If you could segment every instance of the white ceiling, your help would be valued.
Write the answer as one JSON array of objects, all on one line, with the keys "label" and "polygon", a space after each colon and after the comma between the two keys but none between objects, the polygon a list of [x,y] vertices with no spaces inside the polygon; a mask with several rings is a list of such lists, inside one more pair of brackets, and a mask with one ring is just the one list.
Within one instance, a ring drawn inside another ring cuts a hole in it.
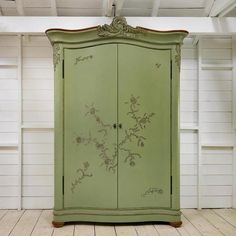
[{"label": "white ceiling", "polygon": [[231,16],[236,17],[236,0],[0,0],[0,15],[7,16],[81,16],[98,16],[113,15],[114,11],[111,4],[115,3],[116,7],[116,15],[129,16],[159,16],[176,17],[180,16],[182,17],[186,16],[187,17],[191,16],[196,17],[213,16],[211,17]]}]

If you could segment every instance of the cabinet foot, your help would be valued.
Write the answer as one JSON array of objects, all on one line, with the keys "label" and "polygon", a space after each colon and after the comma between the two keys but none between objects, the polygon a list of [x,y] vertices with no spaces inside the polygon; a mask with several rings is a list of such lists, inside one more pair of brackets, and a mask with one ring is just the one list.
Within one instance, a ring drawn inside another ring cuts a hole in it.
[{"label": "cabinet foot", "polygon": [[59,228],[64,226],[64,222],[62,222],[52,221],[52,225],[56,228]]},{"label": "cabinet foot", "polygon": [[182,221],[178,221],[176,222],[169,222],[170,226],[177,228],[181,226],[182,225]]}]

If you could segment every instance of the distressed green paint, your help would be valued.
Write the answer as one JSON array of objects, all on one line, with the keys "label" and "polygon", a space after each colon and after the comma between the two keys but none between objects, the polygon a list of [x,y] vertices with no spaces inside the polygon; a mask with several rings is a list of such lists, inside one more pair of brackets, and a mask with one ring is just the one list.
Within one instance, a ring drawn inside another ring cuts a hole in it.
[{"label": "distressed green paint", "polygon": [[179,209],[180,207],[180,135],[179,131],[180,127],[179,128],[180,120],[180,110],[179,112],[180,106],[179,108],[180,100],[180,61],[175,61],[178,56],[180,60],[179,54],[181,52],[176,50],[176,46],[175,44],[172,48],[172,119],[171,124],[172,130],[172,134],[171,138],[172,142],[172,183],[173,184],[172,189],[172,208],[175,209]]},{"label": "distressed green paint", "polygon": [[[54,71],[55,69],[54,89],[55,93],[54,94],[54,128],[55,126],[54,135],[54,154],[55,152],[54,159],[55,164],[54,167],[54,173],[55,177],[54,186],[54,210],[63,210],[63,192],[62,187],[63,165],[63,103],[64,85],[64,81],[62,78],[62,70],[63,48],[61,44],[56,44],[52,47],[54,47],[54,52],[57,56],[54,55]],[[55,57],[59,57],[58,59]]]},{"label": "distressed green paint", "polygon": [[[52,29],[47,31],[47,35],[54,46],[55,84],[55,192],[54,221],[134,222],[147,221],[180,221],[179,200],[179,81],[180,50],[176,50],[182,42],[183,38],[187,35],[187,31],[175,31],[163,32],[153,31],[139,27],[133,28],[127,27],[124,21],[118,21],[111,27],[102,27],[98,27],[77,31],[71,31]],[[170,192],[170,179],[172,175],[172,196]],[[63,78],[63,58],[65,70]],[[64,196],[62,186],[64,177]],[[140,125],[140,131],[134,128]],[[124,142],[126,136],[130,139]],[[112,128],[115,123],[117,128]],[[120,123],[123,128],[118,128]]]},{"label": "distressed green paint", "polygon": [[[170,74],[170,50],[161,50],[121,44],[118,47],[118,65],[119,117],[119,122],[123,124],[122,128],[119,132],[119,143],[123,139],[126,134],[131,132],[130,127],[135,128],[140,131],[131,137],[122,147],[128,149],[135,153],[139,153],[142,158],[136,158],[134,166],[126,165],[124,159],[127,154],[126,151],[119,151],[119,171],[118,206],[122,208],[143,207],[161,207],[170,208],[171,204],[170,189],[170,164],[171,158],[170,154],[171,146],[170,138],[171,134],[170,129],[170,107],[171,89],[170,85],[171,81]],[[150,188],[158,188],[162,189],[162,193],[154,192],[144,197],[143,194]],[[126,101],[130,99],[130,94],[134,95],[131,107],[136,112],[130,113],[130,104],[125,104]],[[142,141],[143,145],[138,145],[139,136],[143,136]],[[163,66],[157,70],[156,65],[157,60]],[[154,114],[150,118],[150,114]]]},{"label": "distressed green paint", "polygon": [[[112,125],[117,122],[117,111],[116,107],[117,101],[117,92],[116,87],[117,81],[116,64],[117,66],[116,45],[112,44],[106,44],[87,48],[75,49],[64,49],[65,71],[65,75],[64,82],[65,86],[64,99],[64,138],[64,179],[65,183],[64,206],[66,208],[87,207],[116,208],[117,194],[117,178],[116,171],[108,168],[117,163],[117,155],[113,158],[117,138],[116,131],[114,131]],[[83,170],[82,165],[87,162],[90,164],[86,171],[88,176],[82,179],[80,183],[74,188],[74,191],[71,190],[72,184],[80,177]],[[106,166],[108,160],[113,160],[113,165]],[[108,157],[104,160],[104,154]]]}]

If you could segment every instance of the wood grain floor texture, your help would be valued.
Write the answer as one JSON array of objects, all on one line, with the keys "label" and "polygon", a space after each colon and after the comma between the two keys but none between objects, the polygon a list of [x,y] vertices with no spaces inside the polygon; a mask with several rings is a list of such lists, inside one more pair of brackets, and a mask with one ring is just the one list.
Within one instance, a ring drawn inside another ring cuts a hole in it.
[{"label": "wood grain floor texture", "polygon": [[60,228],[53,228],[51,224],[52,218],[52,210],[24,210],[20,211],[14,210],[0,210],[0,236],[202,236],[236,236],[236,209],[206,209],[202,210],[188,209],[182,209],[182,217],[183,225],[179,228],[174,228],[168,225],[162,224],[122,225],[108,226],[104,225],[82,224],[70,224]]}]

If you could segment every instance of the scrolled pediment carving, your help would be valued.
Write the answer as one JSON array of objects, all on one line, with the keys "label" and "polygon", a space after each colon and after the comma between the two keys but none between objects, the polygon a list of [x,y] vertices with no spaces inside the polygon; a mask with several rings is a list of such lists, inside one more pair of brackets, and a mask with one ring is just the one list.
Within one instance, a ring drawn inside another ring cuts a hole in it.
[{"label": "scrolled pediment carving", "polygon": [[135,28],[127,24],[127,22],[125,18],[123,17],[117,16],[119,17],[114,17],[112,22],[110,25],[106,24],[102,25],[103,26],[98,26],[98,36],[103,37],[132,37],[130,38],[136,37],[137,34],[139,34],[143,33],[143,30],[139,27],[135,27]]}]

